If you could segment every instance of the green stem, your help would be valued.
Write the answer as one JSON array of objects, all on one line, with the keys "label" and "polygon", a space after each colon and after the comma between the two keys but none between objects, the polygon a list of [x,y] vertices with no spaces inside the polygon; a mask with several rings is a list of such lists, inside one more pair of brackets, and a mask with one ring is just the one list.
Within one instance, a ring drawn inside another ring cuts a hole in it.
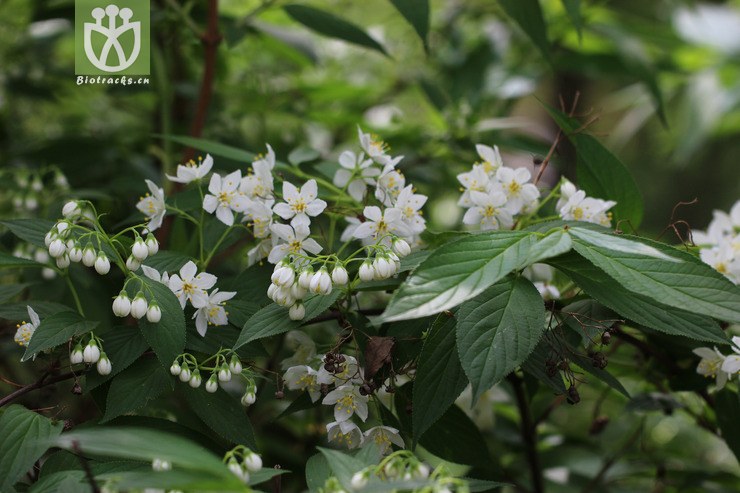
[{"label": "green stem", "polygon": [[227,236],[232,230],[234,226],[229,226],[224,232],[216,243],[212,250],[210,251],[208,256],[202,264],[202,268],[205,270],[220,246]]},{"label": "green stem", "polygon": [[79,296],[75,287],[68,273],[65,273],[64,276],[68,286],[72,294],[78,311],[81,316],[85,318],[85,316],[80,300]]}]

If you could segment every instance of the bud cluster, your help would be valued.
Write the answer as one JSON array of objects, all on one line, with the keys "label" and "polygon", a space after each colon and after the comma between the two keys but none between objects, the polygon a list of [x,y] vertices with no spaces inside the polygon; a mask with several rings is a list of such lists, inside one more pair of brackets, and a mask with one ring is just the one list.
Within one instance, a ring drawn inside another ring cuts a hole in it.
[{"label": "bud cluster", "polygon": [[231,472],[241,479],[247,485],[250,479],[250,473],[255,473],[261,470],[263,465],[261,457],[253,451],[247,447],[240,445],[225,454],[223,461]]},{"label": "bud cluster", "polygon": [[148,301],[143,291],[139,291],[131,301],[125,289],[123,289],[114,299],[112,306],[112,312],[118,317],[126,317],[130,315],[136,319],[140,319],[146,316],[147,320],[152,323],[160,322],[162,313],[160,307],[155,299]]},{"label": "bud cluster", "polygon": [[112,369],[112,365],[102,347],[102,341],[93,334],[91,334],[88,344],[83,347],[80,342],[77,343],[70,354],[70,364],[77,364],[84,363],[90,365],[95,364],[97,370],[100,375],[107,375],[111,373]]},{"label": "bud cluster", "polygon": [[[249,369],[245,372],[238,356],[230,350],[223,349],[200,364],[192,354],[186,353],[180,355],[175,359],[170,368],[170,372],[173,376],[177,376],[181,382],[187,383],[193,388],[199,388],[203,380],[201,370],[211,372],[205,383],[205,390],[210,393],[216,393],[219,386],[231,381],[233,375],[242,375],[246,381],[245,393],[240,402],[246,407],[256,402],[256,385]],[[231,352],[231,357],[227,363],[227,354]],[[212,366],[208,366],[211,361],[214,361]]]}]

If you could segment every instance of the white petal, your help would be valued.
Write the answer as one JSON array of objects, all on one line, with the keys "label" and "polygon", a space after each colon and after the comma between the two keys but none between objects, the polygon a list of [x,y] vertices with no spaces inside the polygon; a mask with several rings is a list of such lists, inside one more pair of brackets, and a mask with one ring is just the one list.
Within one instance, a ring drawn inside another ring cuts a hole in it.
[{"label": "white petal", "polygon": [[304,184],[301,189],[301,195],[307,202],[311,201],[317,197],[318,192],[316,180],[312,179]]},{"label": "white petal", "polygon": [[223,223],[228,226],[232,226],[234,223],[234,214],[232,210],[227,206],[219,206],[216,210],[216,217]]},{"label": "white petal", "polygon": [[282,218],[286,220],[293,217],[294,213],[293,209],[286,203],[282,202],[274,205],[273,211]]},{"label": "white petal", "polygon": [[203,203],[203,209],[211,215],[216,209],[218,205],[218,199],[213,195],[208,194],[204,196]]},{"label": "white petal", "polygon": [[375,206],[368,206],[363,209],[363,214],[366,218],[376,222],[380,221],[384,217],[379,207]]},{"label": "white petal", "polygon": [[[183,282],[190,282],[194,278],[197,273],[197,268],[196,264],[192,261],[188,261],[185,265],[182,266],[179,272]],[[174,279],[178,276],[174,275],[173,278]]]},{"label": "white petal", "polygon": [[214,172],[209,183],[208,190],[211,194],[216,195],[220,193],[222,188],[221,181],[221,176],[215,173]]},{"label": "white petal", "polygon": [[313,254],[318,254],[323,248],[313,239],[309,238],[302,242],[303,249]]}]

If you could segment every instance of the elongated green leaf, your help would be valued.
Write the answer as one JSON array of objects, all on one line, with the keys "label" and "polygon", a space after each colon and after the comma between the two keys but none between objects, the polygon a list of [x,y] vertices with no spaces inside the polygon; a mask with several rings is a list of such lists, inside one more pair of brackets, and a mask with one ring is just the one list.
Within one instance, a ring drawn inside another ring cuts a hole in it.
[{"label": "elongated green leaf", "polygon": [[[212,394],[207,392],[202,388],[194,389],[188,386],[183,386],[182,390],[190,407],[194,412],[205,424],[219,435],[232,443],[245,445],[256,450],[256,444],[252,427],[246,413],[246,409],[234,398],[221,389]],[[209,375],[203,375],[203,380],[207,379]]]},{"label": "elongated green leaf", "polygon": [[20,268],[31,267],[40,268],[45,266],[35,261],[13,256],[3,252],[0,252],[0,268]]},{"label": "elongated green leaf", "polygon": [[581,14],[580,5],[580,0],[561,0],[570,19],[576,30],[580,39],[581,35],[582,37],[583,19]]},{"label": "elongated green leaf", "polygon": [[443,246],[435,251],[421,263],[395,293],[388,306],[380,319],[384,322],[408,319],[431,315],[453,307],[477,295],[512,271],[524,266],[540,236],[534,233],[517,231],[494,231],[464,237]]},{"label": "elongated green leaf", "polygon": [[236,492],[246,492],[245,485],[239,482],[235,475],[227,480],[223,477],[209,472],[185,470],[178,468],[166,471],[153,471],[150,467],[148,471],[113,472],[101,474],[95,477],[103,483],[108,480],[115,481],[116,486],[123,491],[145,491],[152,489],[163,491],[169,490]]},{"label": "elongated green leaf", "polygon": [[74,311],[71,307],[59,303],[38,301],[30,301],[22,303],[10,303],[0,305],[0,318],[17,321],[23,320],[28,321],[29,317],[28,312],[28,305],[33,308],[42,320],[60,312]]},{"label": "elongated green leaf", "polygon": [[547,60],[550,61],[550,47],[547,35],[547,27],[543,15],[539,0],[498,0],[506,12],[518,25],[531,40]]},{"label": "elongated green leaf", "polygon": [[41,248],[46,248],[44,241],[45,236],[50,230],[54,226],[55,222],[41,219],[17,219],[11,220],[0,221],[0,223],[8,228],[14,235],[23,240]]},{"label": "elongated green leaf", "polygon": [[633,237],[611,235],[572,227],[571,234],[574,239],[574,249],[581,255],[618,282],[625,289],[665,305],[732,322],[740,322],[740,288],[695,257],[659,243]]},{"label": "elongated green leaf", "polygon": [[234,476],[226,467],[219,458],[200,445],[179,436],[148,428],[126,427],[94,427],[85,429],[78,429],[61,435],[56,441],[56,445],[67,450],[73,450],[76,444],[85,453],[150,462],[155,458],[170,461],[175,468],[181,467],[189,470],[210,472],[222,478],[228,484]]},{"label": "elongated green leaf", "polygon": [[578,185],[590,196],[598,198],[614,200],[618,203],[612,210],[616,221],[629,221],[633,228],[638,228],[643,216],[643,201],[638,187],[627,168],[609,151],[596,139],[581,129],[581,125],[578,121],[545,104],[545,108],[575,147],[577,154],[577,171]]},{"label": "elongated green leaf", "polygon": [[190,260],[193,260],[189,257],[179,253],[165,250],[160,250],[157,254],[148,257],[143,263],[148,266],[153,268],[161,273],[166,272],[171,273],[177,271]]},{"label": "elongated green leaf", "polygon": [[4,410],[0,416],[0,491],[12,491],[12,487],[34,464],[52,444],[54,440],[62,431],[62,423],[55,423],[35,412],[29,410],[19,405],[11,405]]},{"label": "elongated green leaf", "polygon": [[727,337],[716,322],[711,317],[699,315],[667,306],[645,296],[630,292],[588,261],[574,252],[549,260],[548,263],[564,273],[589,295],[602,304],[613,310],[623,317],[644,326],[667,334],[686,337],[697,340],[708,341],[721,344],[727,344]]},{"label": "elongated green leaf", "polygon": [[205,139],[178,135],[161,135],[164,139],[211,154],[214,156],[218,156],[244,163],[251,163],[255,157],[253,153],[231,146]]},{"label": "elongated green leaf", "polygon": [[414,442],[418,441],[434,422],[436,422],[455,401],[467,384],[467,379],[461,366],[455,340],[455,318],[442,313],[432,327],[424,343],[418,362],[416,375],[413,388],[413,407],[425,411],[412,414],[412,423]]},{"label": "elongated green leaf", "polygon": [[48,475],[42,478],[38,481],[29,489],[29,493],[54,493],[68,491],[76,491],[83,492],[90,491],[89,484],[85,486],[86,480],[85,473],[80,470],[73,470],[71,471],[63,471]]},{"label": "elongated green leaf", "polygon": [[497,383],[522,363],[536,347],[545,329],[545,311],[543,301],[537,289],[526,278],[509,276],[486,290],[477,297],[462,304],[458,313],[457,333],[457,347],[463,368],[472,385],[474,402],[484,392]]},{"label": "elongated green leaf", "polygon": [[286,13],[294,20],[310,29],[323,35],[339,39],[361,46],[373,49],[387,55],[387,53],[382,45],[381,45],[358,26],[328,12],[304,5],[294,4],[283,6]]},{"label": "elongated green leaf", "polygon": [[717,421],[723,437],[729,447],[733,452],[740,461],[740,420],[737,419],[740,414],[740,399],[738,393],[730,391],[729,389],[724,389],[716,395],[716,409]]},{"label": "elongated green leaf", "polygon": [[430,11],[429,0],[390,0],[395,7],[416,31],[423,43],[424,49],[428,51],[428,36]]},{"label": "elongated green leaf", "polygon": [[69,311],[63,311],[46,318],[42,319],[41,323],[34,333],[26,351],[23,356],[22,361],[26,361],[32,358],[36,354],[40,352],[66,343],[70,338],[84,334],[94,330],[100,323],[86,320],[75,312]]},{"label": "elongated green leaf", "polygon": [[104,334],[103,342],[105,351],[112,364],[111,374],[105,375],[100,375],[96,372],[91,372],[86,375],[84,390],[89,391],[108,381],[127,368],[142,355],[149,346],[140,331],[135,326],[120,326],[112,329]]},{"label": "elongated green leaf", "polygon": [[315,296],[305,301],[306,315],[303,321],[294,321],[289,318],[288,309],[275,304],[271,304],[261,309],[250,318],[245,325],[234,347],[236,349],[255,340],[279,334],[296,329],[304,323],[321,314],[331,306],[339,297],[340,291],[335,289],[328,296]]},{"label": "elongated green leaf", "polygon": [[105,422],[123,414],[135,411],[146,405],[148,401],[157,398],[163,391],[171,386],[171,378],[168,372],[154,359],[144,359],[116,376],[112,381],[108,392],[105,413],[101,421]]},{"label": "elongated green leaf", "polygon": [[168,369],[174,360],[183,350],[185,346],[186,329],[183,311],[176,297],[168,287],[161,283],[146,279],[146,285],[156,300],[162,313],[159,323],[149,323],[145,317],[139,320],[139,327],[142,334],[156,354],[163,367]]}]

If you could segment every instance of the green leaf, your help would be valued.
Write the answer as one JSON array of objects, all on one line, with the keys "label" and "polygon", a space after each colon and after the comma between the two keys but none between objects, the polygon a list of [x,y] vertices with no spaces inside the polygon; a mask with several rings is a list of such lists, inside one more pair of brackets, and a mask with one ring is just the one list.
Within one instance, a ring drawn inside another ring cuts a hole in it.
[{"label": "green leaf", "polygon": [[712,318],[670,307],[644,296],[630,292],[584,258],[573,252],[573,253],[550,259],[548,263],[570,277],[581,289],[600,303],[627,319],[644,326],[667,334],[685,337],[696,340],[727,344],[727,336]]},{"label": "green leaf", "polygon": [[168,272],[170,273],[178,271],[185,264],[192,259],[185,255],[175,252],[164,250],[160,250],[159,252],[152,256],[147,257],[143,263],[143,264],[153,268],[159,272]]},{"label": "green leaf", "polygon": [[0,268],[18,268],[33,267],[38,268],[45,267],[45,265],[32,260],[16,257],[0,251]]},{"label": "green leaf", "polygon": [[581,14],[580,7],[580,0],[561,0],[568,16],[569,17],[577,32],[580,40],[582,34],[583,22],[583,18]]},{"label": "green leaf", "polygon": [[145,471],[135,471],[113,472],[97,475],[96,479],[103,483],[110,481],[114,482],[119,491],[145,491],[149,489],[153,489],[162,491],[171,490],[234,492],[246,492],[245,486],[234,474],[230,479],[210,472],[186,470],[181,468],[165,471],[154,471],[150,469]]},{"label": "green leaf", "polygon": [[28,493],[55,493],[69,491],[67,492],[76,491],[74,492],[90,491],[89,483],[86,490],[85,482],[87,482],[86,477],[84,472],[79,470],[73,470],[71,471],[62,471],[43,477],[34,483],[28,491]]},{"label": "green leaf", "polygon": [[314,31],[326,36],[340,39],[361,46],[376,50],[387,56],[388,55],[382,45],[381,45],[358,26],[328,12],[304,5],[294,4],[283,6],[286,13],[294,20]]},{"label": "green leaf", "polygon": [[171,378],[168,372],[157,363],[156,359],[143,359],[116,376],[111,382],[107,395],[105,414],[101,420],[103,422],[109,421],[118,416],[135,411],[145,406],[147,402],[158,397],[163,391],[171,386]]},{"label": "green leaf", "polygon": [[19,294],[30,285],[27,283],[23,283],[21,284],[12,284],[0,285],[0,303],[3,303],[13,298]]},{"label": "green leaf", "polygon": [[185,349],[186,329],[183,311],[177,298],[168,287],[161,283],[147,279],[142,278],[158,303],[162,314],[159,323],[149,323],[145,317],[139,320],[139,327],[142,334],[156,354],[163,367],[168,369],[174,360]]},{"label": "green leaf", "polygon": [[543,103],[545,108],[574,146],[577,154],[577,171],[578,185],[590,196],[602,199],[610,199],[618,202],[612,210],[616,221],[628,221],[633,228],[638,228],[643,216],[643,201],[638,187],[627,168],[593,136],[587,134],[581,129],[581,125],[578,121]]},{"label": "green leaf", "polygon": [[61,432],[63,427],[61,422],[56,424],[44,417],[19,405],[11,405],[5,409],[0,417],[0,491],[13,491],[12,487],[34,464],[51,445]]},{"label": "green leaf", "polygon": [[96,372],[89,372],[85,378],[85,391],[89,391],[108,381],[127,368],[143,354],[149,345],[139,330],[133,326],[122,326],[115,327],[103,335],[103,341],[104,349],[112,365],[111,373],[107,375],[101,375]]},{"label": "green leaf", "polygon": [[336,289],[326,296],[321,295],[315,296],[305,301],[306,315],[302,321],[294,321],[289,318],[288,309],[273,303],[261,309],[249,318],[233,348],[236,349],[255,340],[287,332],[298,328],[304,323],[321,314],[331,306],[338,298],[341,291]]},{"label": "green leaf", "polygon": [[326,459],[329,466],[333,473],[344,487],[349,491],[353,490],[351,483],[351,479],[354,474],[365,467],[362,461],[340,451],[317,447],[320,452]]},{"label": "green leaf", "polygon": [[88,321],[75,312],[69,311],[62,311],[41,320],[40,326],[36,329],[22,358],[22,361],[27,361],[40,352],[66,343],[70,338],[87,333],[95,329],[99,324],[99,322]]},{"label": "green leaf", "polygon": [[509,276],[486,290],[477,297],[462,304],[458,313],[457,333],[457,346],[461,363],[473,389],[473,401],[515,369],[528,357],[537,345],[545,329],[545,311],[542,298],[536,288],[526,278]]},{"label": "green leaf", "polygon": [[322,487],[323,487],[327,479],[332,475],[332,471],[326,458],[322,453],[317,453],[309,458],[306,464],[305,472],[306,482],[309,489],[312,493],[317,491]]},{"label": "green leaf", "polygon": [[321,155],[318,151],[310,147],[301,146],[292,150],[289,154],[287,159],[290,164],[297,166],[303,163],[310,162],[318,159]]},{"label": "green leaf", "polygon": [[234,476],[226,467],[219,458],[202,446],[176,435],[148,428],[126,427],[93,427],[85,429],[78,429],[62,434],[56,441],[56,446],[69,450],[74,450],[76,444],[83,453],[151,462],[155,458],[170,461],[175,469],[181,467],[189,470],[210,472],[222,478],[228,483]]},{"label": "green leaf", "polygon": [[549,386],[552,390],[558,394],[564,394],[566,391],[562,375],[558,372],[551,376],[546,373],[546,363],[549,358],[552,351],[545,338],[541,340],[530,356],[522,364],[522,368],[524,372]]},{"label": "green leaf", "polygon": [[[186,385],[181,387],[190,407],[199,418],[211,429],[223,438],[232,443],[245,445],[256,450],[256,444],[253,430],[245,409],[237,400],[219,388],[215,394],[208,393],[202,388],[194,389]],[[209,375],[203,374],[203,381],[207,379]]]},{"label": "green leaf", "polygon": [[[547,256],[547,252],[536,248],[537,242],[551,242],[547,235],[520,231],[492,231],[466,236],[445,245],[436,250],[419,265],[395,293],[380,320],[385,322],[415,318],[431,315],[453,307],[477,295],[512,271],[525,267],[532,258],[542,259]],[[555,231],[550,234],[558,236],[560,245],[567,246],[567,241]],[[551,254],[556,255],[563,252],[554,249]]]},{"label": "green leaf", "polygon": [[729,389],[724,389],[716,394],[716,411],[717,423],[722,433],[722,437],[733,452],[736,457],[740,461],[740,420],[737,419],[740,414],[740,402],[738,393],[730,391]]},{"label": "green leaf", "polygon": [[28,321],[28,306],[31,306],[37,313],[42,320],[58,313],[63,312],[74,311],[71,307],[59,303],[38,301],[29,301],[21,303],[10,303],[0,305],[0,317],[9,320],[24,320]]},{"label": "green leaf", "polygon": [[498,0],[506,12],[518,25],[531,40],[543,55],[546,60],[550,61],[550,45],[547,36],[547,27],[543,17],[542,10],[538,0]]},{"label": "green leaf", "polygon": [[697,258],[673,248],[640,238],[612,235],[573,227],[570,232],[574,239],[574,250],[615,280],[627,290],[668,306],[732,322],[740,322],[740,288]]},{"label": "green leaf", "polygon": [[432,326],[423,346],[418,361],[416,375],[413,388],[413,409],[423,409],[425,412],[413,413],[412,418],[413,437],[415,442],[434,424],[455,401],[467,384],[467,379],[462,369],[455,343],[455,318],[442,313]]},{"label": "green leaf", "polygon": [[430,20],[430,11],[429,0],[390,0],[395,7],[414,29],[422,41],[425,51],[428,51],[428,35]]},{"label": "green leaf", "polygon": [[17,237],[40,248],[46,249],[44,239],[46,235],[56,223],[52,221],[39,219],[18,219],[1,221],[0,223],[8,228]]}]

